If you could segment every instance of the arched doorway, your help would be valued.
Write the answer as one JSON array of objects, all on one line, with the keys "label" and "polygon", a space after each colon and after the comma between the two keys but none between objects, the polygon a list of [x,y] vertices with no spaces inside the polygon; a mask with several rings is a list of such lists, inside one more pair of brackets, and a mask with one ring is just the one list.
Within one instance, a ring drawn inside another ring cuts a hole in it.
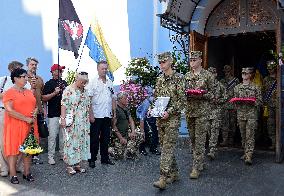
[{"label": "arched doorway", "polygon": [[[233,64],[235,71],[235,75],[240,78],[240,73],[241,67],[248,66],[258,67],[259,65],[263,66],[268,59],[272,58],[269,53],[270,50],[279,50],[279,20],[281,16],[281,12],[277,10],[276,1],[272,0],[225,0],[221,1],[213,0],[217,5],[208,12],[207,7],[201,8],[204,9],[202,17],[200,17],[206,20],[191,21],[191,26],[196,23],[196,29],[199,33],[195,32],[191,32],[191,49],[203,50],[204,54],[204,67],[212,66],[217,67],[220,77],[223,74],[222,69],[225,64]],[[281,140],[280,127],[281,124],[279,120],[278,125],[278,144],[276,149],[277,161],[280,161],[283,147]]]}]

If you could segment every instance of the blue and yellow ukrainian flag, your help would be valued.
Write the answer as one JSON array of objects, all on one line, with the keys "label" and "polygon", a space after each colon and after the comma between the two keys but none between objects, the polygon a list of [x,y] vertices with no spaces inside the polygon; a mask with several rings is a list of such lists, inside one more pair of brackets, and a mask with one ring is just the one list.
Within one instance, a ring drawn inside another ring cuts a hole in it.
[{"label": "blue and yellow ukrainian flag", "polygon": [[98,63],[100,61],[105,60],[108,62],[109,66],[109,70],[111,73],[108,73],[109,78],[113,81],[113,77],[112,73],[118,69],[118,68],[122,66],[121,64],[117,58],[111,50],[105,39],[101,28],[97,20],[94,20],[94,21],[91,25],[88,31],[85,43],[90,50],[89,54],[92,59]]}]

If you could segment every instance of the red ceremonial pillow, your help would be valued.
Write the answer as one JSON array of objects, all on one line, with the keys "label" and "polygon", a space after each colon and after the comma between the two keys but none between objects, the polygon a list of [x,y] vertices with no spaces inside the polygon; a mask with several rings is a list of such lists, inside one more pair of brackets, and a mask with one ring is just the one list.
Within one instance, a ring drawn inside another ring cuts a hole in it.
[{"label": "red ceremonial pillow", "polygon": [[243,103],[241,102],[246,103],[246,102],[249,103],[255,103],[256,102],[256,98],[255,97],[251,97],[241,98],[235,97],[229,100],[231,101],[228,102],[233,103]]}]

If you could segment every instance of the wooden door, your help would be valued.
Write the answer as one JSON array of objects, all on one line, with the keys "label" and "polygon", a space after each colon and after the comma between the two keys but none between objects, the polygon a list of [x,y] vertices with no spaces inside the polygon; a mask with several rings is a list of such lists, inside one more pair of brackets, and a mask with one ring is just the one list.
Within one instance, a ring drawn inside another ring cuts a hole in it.
[{"label": "wooden door", "polygon": [[203,60],[202,65],[205,69],[206,68],[208,67],[208,55],[207,48],[208,40],[207,36],[205,36],[195,31],[191,31],[193,32],[190,32],[190,51],[202,51],[203,55],[202,60]]},{"label": "wooden door", "polygon": [[[283,62],[279,61],[280,65],[277,70],[277,96],[278,98],[276,110],[276,162],[280,162],[283,160],[284,152],[284,105],[283,101],[284,97],[284,67]],[[283,16],[279,18],[278,27],[276,31],[277,45],[277,53],[279,54],[284,45],[284,18]]]}]

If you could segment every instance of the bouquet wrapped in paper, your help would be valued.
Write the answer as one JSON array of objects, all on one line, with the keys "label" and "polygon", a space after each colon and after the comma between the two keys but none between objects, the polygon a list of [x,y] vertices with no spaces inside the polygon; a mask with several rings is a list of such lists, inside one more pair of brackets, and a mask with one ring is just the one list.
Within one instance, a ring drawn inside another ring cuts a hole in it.
[{"label": "bouquet wrapped in paper", "polygon": [[187,95],[202,95],[208,92],[206,90],[198,89],[188,89],[185,91]]},{"label": "bouquet wrapped in paper", "polygon": [[235,97],[229,100],[231,101],[228,102],[233,103],[247,103],[252,104],[256,102],[256,98],[254,97],[249,97],[241,98]]},{"label": "bouquet wrapped in paper", "polygon": [[34,134],[34,128],[32,127],[29,133],[24,141],[22,145],[20,145],[19,150],[21,152],[27,155],[27,156],[29,155],[33,155],[41,153],[43,150],[39,145],[38,141]]}]

